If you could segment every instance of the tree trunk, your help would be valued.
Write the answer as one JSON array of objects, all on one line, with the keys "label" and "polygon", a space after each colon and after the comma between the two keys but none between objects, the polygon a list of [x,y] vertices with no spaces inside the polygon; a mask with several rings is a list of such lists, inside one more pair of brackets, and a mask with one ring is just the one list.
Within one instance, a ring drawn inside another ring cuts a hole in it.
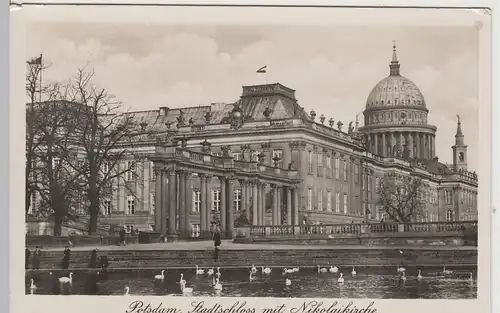
[{"label": "tree trunk", "polygon": [[61,236],[62,232],[63,217],[58,214],[55,214],[54,217],[54,227],[53,232],[54,230],[54,236]]},{"label": "tree trunk", "polygon": [[91,235],[95,233],[96,233],[97,229],[98,218],[99,210],[99,201],[97,197],[97,196],[89,194],[90,195],[90,199],[89,216],[90,214],[89,223],[88,234]]}]

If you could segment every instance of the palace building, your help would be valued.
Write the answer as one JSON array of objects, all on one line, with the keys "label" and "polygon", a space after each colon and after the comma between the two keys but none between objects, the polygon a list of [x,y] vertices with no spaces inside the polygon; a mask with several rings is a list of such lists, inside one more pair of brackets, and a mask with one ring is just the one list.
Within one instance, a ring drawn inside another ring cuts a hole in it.
[{"label": "palace building", "polygon": [[101,222],[126,226],[131,229],[154,230],[174,236],[196,237],[208,230],[212,222],[217,221],[223,230],[230,232],[235,219],[244,213],[253,225],[300,225],[305,218],[308,222],[325,224],[378,221],[385,217],[385,211],[378,205],[377,187],[381,178],[387,173],[398,173],[421,178],[425,183],[425,209],[418,221],[452,221],[477,219],[477,175],[467,167],[467,145],[458,119],[454,145],[451,149],[453,164],[442,164],[435,154],[435,138],[438,127],[427,124],[428,108],[423,95],[413,82],[401,75],[395,47],[387,75],[369,92],[364,113],[364,127],[357,122],[348,125],[312,111],[308,113],[300,106],[295,97],[295,91],[279,83],[243,87],[241,98],[233,103],[215,103],[205,106],[178,108],[161,107],[157,110],[132,112],[145,132],[155,136],[143,136],[134,147],[134,160],[124,160],[122,166],[128,166],[126,162],[134,162],[135,175],[127,175],[110,198],[103,201]]}]

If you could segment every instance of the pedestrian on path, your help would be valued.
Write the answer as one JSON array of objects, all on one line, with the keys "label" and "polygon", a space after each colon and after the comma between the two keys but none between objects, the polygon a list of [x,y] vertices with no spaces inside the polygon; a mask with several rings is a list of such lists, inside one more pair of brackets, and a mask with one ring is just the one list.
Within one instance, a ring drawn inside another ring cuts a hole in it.
[{"label": "pedestrian on path", "polygon": [[62,262],[62,268],[64,269],[68,269],[69,267],[70,262],[70,258],[71,250],[70,251],[69,246],[66,246],[65,248],[63,257]]},{"label": "pedestrian on path", "polygon": [[97,258],[98,260],[97,253],[97,249],[94,249],[91,251],[89,263],[89,268],[93,269],[97,267]]},{"label": "pedestrian on path", "polygon": [[126,243],[125,240],[126,230],[126,226],[122,226],[124,227],[119,231],[119,245],[124,245],[125,247]]},{"label": "pedestrian on path", "polygon": [[221,245],[221,231],[219,226],[217,225],[213,234],[213,237],[215,250],[219,250],[219,246]]},{"label": "pedestrian on path", "polygon": [[31,254],[30,250],[26,247],[25,248],[25,269],[29,269],[29,265]]},{"label": "pedestrian on path", "polygon": [[40,268],[41,252],[40,248],[37,246],[34,252],[32,260],[32,268],[36,270],[37,270]]}]

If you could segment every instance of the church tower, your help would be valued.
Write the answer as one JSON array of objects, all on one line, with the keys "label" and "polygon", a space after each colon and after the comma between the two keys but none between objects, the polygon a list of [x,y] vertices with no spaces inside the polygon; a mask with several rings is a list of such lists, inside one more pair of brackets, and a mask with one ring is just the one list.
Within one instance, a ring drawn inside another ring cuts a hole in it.
[{"label": "church tower", "polygon": [[467,146],[464,142],[464,136],[462,132],[461,125],[460,117],[457,115],[458,120],[457,125],[457,131],[455,137],[455,145],[452,146],[453,154],[453,165],[456,170],[467,169]]}]

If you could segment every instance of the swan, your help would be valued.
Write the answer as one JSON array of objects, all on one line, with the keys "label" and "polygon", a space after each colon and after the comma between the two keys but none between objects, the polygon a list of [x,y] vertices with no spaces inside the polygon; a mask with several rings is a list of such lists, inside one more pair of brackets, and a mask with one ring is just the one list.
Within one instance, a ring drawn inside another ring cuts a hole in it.
[{"label": "swan", "polygon": [[295,272],[299,272],[299,267],[296,267],[292,269],[294,273]]},{"label": "swan", "polygon": [[399,273],[404,272],[407,270],[403,267],[400,267],[398,263],[397,268],[397,272]]},{"label": "swan", "polygon": [[338,279],[339,284],[340,283],[344,283],[344,280],[343,275],[344,274],[340,273],[340,277]]},{"label": "swan", "polygon": [[283,275],[285,275],[289,273],[294,273],[295,271],[294,269],[290,269],[284,268],[283,271]]},{"label": "swan", "polygon": [[197,266],[196,264],[196,275],[200,275],[204,274],[204,270],[199,268],[198,264]]},{"label": "swan", "polygon": [[58,279],[60,284],[67,284],[72,285],[72,278],[73,274],[71,271],[69,274],[69,277],[61,277]]},{"label": "swan", "polygon": [[407,279],[405,275],[405,272],[402,272],[402,276],[400,277],[400,281],[405,282]]},{"label": "swan", "polygon": [[179,282],[180,284],[184,282],[185,283],[186,282],[183,278],[183,273],[180,274],[180,278]]},{"label": "swan", "polygon": [[219,280],[218,277],[215,281],[215,283],[213,287],[216,290],[222,290],[222,285],[221,285]]},{"label": "swan", "polygon": [[255,274],[257,271],[256,267],[253,265],[252,266],[251,271]]},{"label": "swan", "polygon": [[334,267],[335,266],[331,266],[329,270],[330,273],[337,273],[338,272],[338,268],[336,266]]},{"label": "swan", "polygon": [[423,278],[421,274],[421,270],[418,270],[418,272],[417,279],[420,280]]},{"label": "swan", "polygon": [[263,274],[269,274],[271,273],[271,269],[268,267],[264,268],[263,265],[261,269]]},{"label": "swan", "polygon": [[285,281],[285,285],[287,286],[290,286],[292,284],[290,279],[287,278]]},{"label": "swan", "polygon": [[127,285],[125,288],[125,292],[124,296],[129,296],[129,293],[130,289]]},{"label": "swan", "polygon": [[185,287],[186,285],[186,281],[184,280],[183,279],[180,283],[182,293],[185,294],[191,293],[193,292],[193,288],[191,287]]},{"label": "swan", "polygon": [[161,274],[155,275],[154,279],[156,280],[160,280],[163,281],[165,277],[164,274],[165,270],[163,270],[162,269]]},{"label": "swan", "polygon": [[327,272],[327,269],[325,268],[320,268],[320,265],[317,266],[318,270],[318,273],[321,273],[319,272],[323,273]]},{"label": "swan", "polygon": [[214,274],[214,268],[212,268],[207,271],[207,275],[209,275],[209,276]]},{"label": "swan", "polygon": [[253,272],[252,271],[248,272],[250,273],[249,280],[252,281],[256,279],[253,275]]},{"label": "swan", "polygon": [[398,251],[400,252],[398,253],[403,254],[403,251],[401,250]]},{"label": "swan", "polygon": [[352,269],[351,275],[352,273],[352,276],[356,276],[357,273],[356,272],[354,266]]},{"label": "swan", "polygon": [[447,271],[445,266],[443,266],[443,274],[446,274],[444,275],[448,274],[452,274],[453,272],[454,271],[448,270]]},{"label": "swan", "polygon": [[35,290],[36,290],[37,287],[36,286],[34,283],[34,279],[32,277],[31,281],[29,289],[30,289],[30,294],[33,295]]}]

